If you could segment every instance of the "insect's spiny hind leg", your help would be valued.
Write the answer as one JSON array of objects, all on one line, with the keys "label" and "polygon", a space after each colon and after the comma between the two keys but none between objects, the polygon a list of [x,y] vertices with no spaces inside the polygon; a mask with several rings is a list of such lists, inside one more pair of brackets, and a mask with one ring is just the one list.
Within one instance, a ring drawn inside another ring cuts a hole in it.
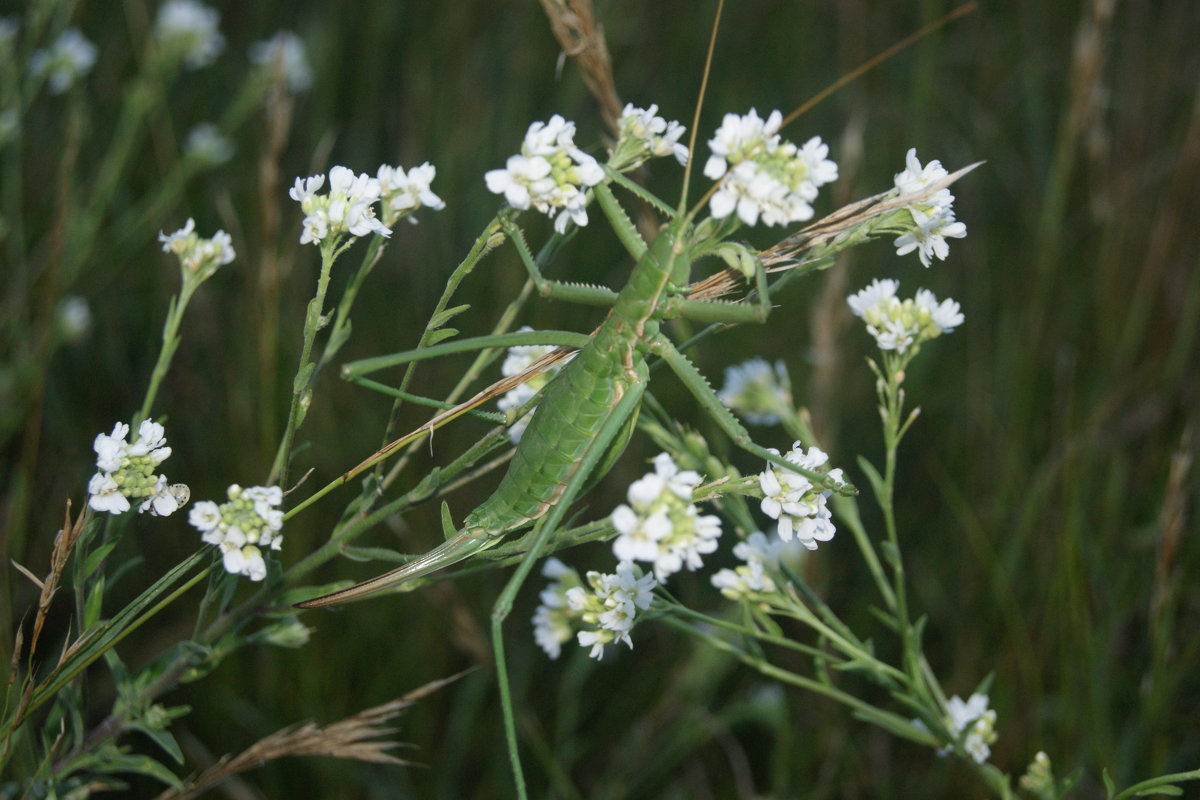
[{"label": "insect's spiny hind leg", "polygon": [[617,293],[605,287],[563,283],[545,278],[531,252],[520,228],[509,219],[502,219],[501,226],[504,232],[513,243],[540,296],[586,305],[610,307],[616,302]]},{"label": "insect's spiny hind leg", "polygon": [[561,524],[570,507],[624,425],[638,407],[648,378],[646,367],[642,363],[639,370],[640,381],[630,386],[624,395],[608,413],[568,481],[561,496],[549,513],[538,522],[529,548],[493,607],[491,628],[494,654],[504,720],[505,734],[512,768],[519,799],[525,800],[528,795],[520,759],[511,691],[509,685],[502,627],[512,608],[516,595],[549,541]]},{"label": "insect's spiny hind leg", "polygon": [[735,445],[771,463],[800,474],[817,484],[836,491],[841,494],[857,494],[857,490],[850,484],[834,484],[828,476],[805,469],[762,447],[753,441],[748,432],[720,400],[699,371],[669,340],[660,336],[653,343],[652,350],[666,362],[718,425],[728,434]]}]

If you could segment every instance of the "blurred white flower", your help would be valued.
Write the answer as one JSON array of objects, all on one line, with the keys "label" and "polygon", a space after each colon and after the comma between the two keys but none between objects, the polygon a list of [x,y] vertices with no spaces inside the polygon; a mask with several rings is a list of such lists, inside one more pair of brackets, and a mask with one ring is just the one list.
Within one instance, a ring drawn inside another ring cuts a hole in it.
[{"label": "blurred white flower", "polygon": [[234,147],[232,141],[223,135],[213,123],[200,123],[192,128],[187,135],[183,149],[185,155],[195,158],[209,165],[215,165],[223,163],[231,159],[234,153]]},{"label": "blurred white flower", "polygon": [[755,357],[735,366],[726,367],[724,385],[717,395],[724,405],[736,411],[748,422],[761,425],[772,425],[779,422],[781,410],[789,408],[791,404],[790,382],[786,367],[782,360],[775,362],[774,367],[763,359]]},{"label": "blurred white flower", "polygon": [[527,130],[520,153],[509,158],[504,169],[491,170],[484,175],[487,188],[494,193],[503,194],[511,207],[523,210],[531,207],[553,218],[556,231],[564,234],[569,221],[581,227],[588,223],[586,189],[603,181],[604,171],[593,157],[578,149],[572,142],[576,126],[559,115],[555,115],[547,122],[534,122]]},{"label": "blurred white flower", "polygon": [[97,55],[97,47],[76,28],[67,28],[48,49],[35,51],[30,58],[29,69],[34,75],[45,75],[50,93],[61,94],[65,92],[80,78],[87,74],[95,63]]},{"label": "blurred white flower", "polygon": [[[964,238],[967,232],[965,224],[955,219],[953,208],[954,196],[945,186],[926,198],[913,201],[908,207],[912,217],[912,227],[896,239],[897,255],[903,255],[916,250],[923,265],[929,267],[933,256],[944,261],[950,250],[946,238]],[[916,148],[910,148],[906,155],[906,169],[894,176],[895,187],[901,196],[917,194],[949,175],[937,159],[922,166],[916,155]]]},{"label": "blurred white flower", "polygon": [[776,591],[776,584],[766,570],[777,567],[780,551],[784,543],[778,539],[770,540],[761,532],[755,531],[748,538],[734,547],[733,554],[746,563],[733,569],[722,569],[712,576],[711,582],[723,595],[732,600],[748,598],[756,594],[769,594]]},{"label": "blurred white flower", "polygon": [[945,722],[946,726],[956,739],[960,738],[965,751],[978,763],[985,763],[990,755],[990,745],[996,741],[995,725],[997,717],[995,710],[988,710],[989,700],[987,695],[975,693],[965,702],[957,695],[950,698],[947,704]]},{"label": "blurred white flower", "polygon": [[291,92],[296,93],[307,90],[312,84],[312,74],[303,41],[293,32],[286,30],[280,30],[270,39],[253,44],[248,52],[251,63],[265,67],[283,78]]},{"label": "blurred white flower", "polygon": [[91,328],[93,319],[92,313],[86,299],[78,295],[68,295],[58,303],[57,312],[58,329],[65,340],[69,342],[75,342],[87,335]]},{"label": "blurred white flower", "polygon": [[155,38],[162,49],[179,57],[185,65],[193,70],[212,64],[224,47],[224,39],[218,29],[220,16],[217,11],[195,0],[169,0],[159,8],[154,30]]}]

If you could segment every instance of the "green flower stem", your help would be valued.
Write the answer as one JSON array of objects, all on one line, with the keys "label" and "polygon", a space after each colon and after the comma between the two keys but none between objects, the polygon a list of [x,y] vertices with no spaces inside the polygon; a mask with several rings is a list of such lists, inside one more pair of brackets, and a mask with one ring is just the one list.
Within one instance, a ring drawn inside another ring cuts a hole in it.
[{"label": "green flower stem", "polygon": [[878,708],[854,696],[814,679],[805,677],[773,665],[761,658],[744,652],[732,644],[682,621],[668,616],[662,620],[675,629],[701,640],[716,650],[731,655],[769,678],[808,690],[843,704],[856,711],[865,719],[896,733],[903,731],[905,736],[913,741],[936,748],[940,743],[928,732],[914,726],[910,721],[890,712]]},{"label": "green flower stem", "polygon": [[[1121,800],[1146,794],[1152,794],[1147,790],[1163,787],[1168,787],[1178,782],[1200,780],[1200,769],[1164,775],[1142,781],[1127,788],[1112,797],[1112,800]],[[1167,794],[1171,792],[1163,791],[1154,794]]]},{"label": "green flower stem", "polygon": [[267,482],[270,485],[285,485],[287,480],[288,462],[294,442],[295,434],[307,409],[303,409],[306,397],[310,397],[315,367],[310,360],[313,345],[317,334],[323,325],[323,310],[333,263],[354,239],[349,239],[345,244],[328,239],[321,244],[321,264],[316,293],[308,305],[304,323],[302,349],[297,372],[293,382],[292,399],[287,424]]},{"label": "green flower stem", "polygon": [[171,299],[162,334],[162,344],[142,406],[133,420],[131,426],[134,431],[142,420],[149,418],[159,388],[168,371],[174,355],[180,342],[178,331],[191,296],[202,281],[193,277],[184,270],[184,278],[180,293]]},{"label": "green flower stem", "polygon": [[386,248],[387,239],[381,236],[373,236],[358,269],[348,284],[338,305],[328,341],[318,363],[318,372],[330,362],[348,338],[350,334],[350,326],[349,315],[358,294],[366,278],[377,264]]},{"label": "green flower stem", "polygon": [[[875,582],[889,610],[896,614],[897,606],[896,593],[885,574],[880,560],[861,520],[856,499],[835,493],[829,498],[839,522],[849,528]],[[815,435],[807,421],[789,405],[781,409],[781,424],[788,433],[809,447],[819,445]]]},{"label": "green flower stem", "polygon": [[810,627],[844,653],[855,660],[870,664],[881,672],[904,685],[911,685],[911,678],[905,673],[879,660],[875,656],[824,623],[804,605],[798,602],[786,607],[776,607],[779,613],[787,617],[798,621]]}]

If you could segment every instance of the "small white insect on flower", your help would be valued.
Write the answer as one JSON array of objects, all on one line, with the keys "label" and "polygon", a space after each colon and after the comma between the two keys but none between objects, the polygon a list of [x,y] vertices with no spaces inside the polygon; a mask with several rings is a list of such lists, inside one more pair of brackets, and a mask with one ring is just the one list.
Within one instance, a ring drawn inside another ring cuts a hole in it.
[{"label": "small white insect on flower", "polygon": [[919,289],[914,298],[902,300],[896,296],[899,286],[898,281],[887,279],[875,279],[872,284],[847,298],[847,302],[855,316],[861,317],[880,349],[905,353],[908,348],[951,332],[965,321],[958,302],[950,299],[939,302],[933,293],[924,289]]},{"label": "small white insect on flower", "polygon": [[424,206],[438,211],[445,207],[444,201],[432,191],[431,185],[436,175],[436,168],[427,162],[406,171],[400,166],[381,165],[376,174],[380,185],[383,223],[389,227],[402,217],[406,218],[411,224],[417,224],[417,220],[413,213]]},{"label": "small white insect on flower", "polygon": [[169,0],[159,8],[154,29],[155,38],[162,49],[180,58],[185,65],[193,70],[212,64],[224,47],[224,39],[218,29],[220,16],[217,11],[195,0]]},{"label": "small white insect on flower", "polygon": [[[968,700],[964,701],[957,695],[951,697],[947,704],[944,721],[947,728],[961,743],[966,753],[978,763],[985,763],[990,755],[990,745],[996,741],[995,725],[997,718],[996,711],[988,708],[989,696],[979,693],[973,693]],[[947,754],[952,748],[948,747],[939,752]]]},{"label": "small white insect on flower", "polygon": [[[955,219],[953,209],[954,197],[948,188],[943,187],[928,197],[913,201],[908,207],[912,218],[912,227],[896,239],[897,255],[905,255],[916,250],[923,265],[929,267],[934,256],[943,261],[948,256],[949,248],[946,238],[964,238],[967,232],[965,224]],[[922,166],[916,155],[916,148],[910,148],[906,155],[906,169],[894,177],[895,187],[900,196],[917,195],[949,174],[936,159]]]},{"label": "small white insect on flower", "polygon": [[776,568],[783,542],[778,539],[770,540],[761,532],[756,531],[750,534],[748,538],[734,547],[733,554],[746,563],[733,569],[722,569],[712,576],[711,581],[714,587],[718,588],[724,596],[732,600],[748,599],[757,595],[774,593],[778,588],[767,570]]},{"label": "small white insect on flower", "polygon": [[778,132],[782,124],[782,114],[776,109],[763,121],[752,108],[747,115],[726,114],[722,124],[709,144],[712,154],[705,166],[704,175],[720,182],[710,201],[710,212],[715,219],[724,219],[735,212],[745,225],[756,225],[760,218],[766,225],[782,225],[811,218],[814,212],[810,204],[817,196],[819,187],[837,179],[837,164],[828,158],[828,148],[819,137],[813,137],[801,147],[781,138]]},{"label": "small white insect on flower", "polygon": [[335,166],[329,170],[329,192],[324,195],[316,194],[325,184],[325,175],[297,178],[288,196],[299,203],[306,216],[302,224],[301,244],[313,243],[319,245],[328,237],[339,237],[346,234],[359,237],[374,233],[388,238],[392,231],[375,216],[374,203],[381,198],[381,182],[363,172],[356,177],[353,171],[343,166]]},{"label": "small white insect on flower", "polygon": [[612,169],[624,171],[637,167],[652,157],[674,156],[679,164],[686,165],[688,156],[688,147],[678,141],[687,129],[677,121],[668,121],[657,114],[659,106],[653,105],[644,110],[627,103],[618,122],[618,140],[611,153],[608,164]]},{"label": "small white insect on flower", "polygon": [[724,405],[736,411],[749,423],[763,425],[772,425],[779,422],[781,411],[790,407],[792,402],[788,372],[783,361],[776,361],[773,366],[763,359],[756,357],[739,364],[725,368],[724,385],[717,395]]},{"label": "small white insect on flower", "polygon": [[52,94],[63,94],[77,81],[90,71],[97,58],[97,47],[76,28],[65,29],[48,49],[35,51],[30,58],[29,69],[35,75],[45,75],[49,89]]},{"label": "small white insect on flower", "polygon": [[251,62],[271,70],[272,74],[281,77],[291,92],[296,93],[307,90],[312,84],[312,73],[306,54],[304,43],[296,34],[288,30],[280,30],[268,40],[255,43],[250,47],[249,56]]},{"label": "small white insect on flower", "polygon": [[189,218],[185,226],[169,235],[161,232],[158,239],[163,245],[163,252],[174,252],[179,259],[185,278],[204,280],[213,275],[220,267],[229,263],[235,258],[230,235],[219,229],[210,239],[203,238],[196,234],[194,219]]},{"label": "small white insect on flower", "polygon": [[[507,413],[524,405],[560,371],[571,358],[566,358],[505,393],[498,401],[498,407],[500,411]],[[537,361],[556,349],[552,345],[520,345],[509,348],[501,369],[503,377],[511,377],[521,373]],[[515,421],[509,426],[509,437],[514,445],[519,442],[537,407]],[[517,332],[533,332],[532,328],[524,326]]]},{"label": "small white insect on flower", "polygon": [[242,487],[234,483],[227,490],[228,501],[219,505],[211,501],[196,502],[189,514],[189,523],[200,531],[202,541],[216,546],[221,550],[223,566],[228,573],[245,575],[253,581],[262,581],[266,574],[264,550],[280,550],[282,543],[283,512],[279,507],[283,501],[280,487]]},{"label": "small white insect on flower", "polygon": [[702,515],[692,501],[693,489],[701,483],[701,476],[693,470],[681,471],[668,453],[660,453],[654,460],[655,470],[631,484],[627,494],[629,503],[618,506],[611,515],[611,522],[619,534],[613,545],[614,555],[621,561],[640,561],[653,563],[655,576],[660,583],[685,567],[693,571],[702,565],[701,556],[715,551],[721,532],[720,518],[710,515]]},{"label": "small white insect on flower", "polygon": [[582,228],[588,222],[586,189],[601,182],[604,177],[603,169],[593,157],[578,149],[574,144],[575,124],[555,114],[548,122],[532,122],[526,133],[520,153],[509,158],[504,169],[491,170],[485,174],[485,182],[490,192],[503,194],[511,207],[523,210],[531,207],[553,218],[555,230],[564,234],[569,221]]},{"label": "small white insect on flower", "polygon": [[[804,476],[768,462],[766,469],[759,477],[760,488],[764,495],[761,505],[762,512],[777,521],[779,537],[784,542],[791,541],[794,537],[809,550],[816,550],[819,542],[831,540],[836,532],[827,503],[831,490],[821,488]],[[800,442],[795,442],[792,449],[783,456],[788,461],[811,472],[820,472],[838,484],[845,480],[840,469],[822,470],[829,457],[815,445],[805,452]],[[778,454],[777,449],[769,451]]]},{"label": "small white insect on flower", "polygon": [[156,474],[157,467],[171,455],[171,448],[167,446],[163,426],[151,420],[145,420],[140,423],[137,435],[131,443],[127,439],[130,429],[126,423],[116,423],[111,434],[97,434],[93,444],[97,457],[97,471],[89,481],[89,505],[93,510],[114,514],[123,513],[131,509],[131,501],[139,502],[139,513],[149,512],[157,516],[168,516],[187,502],[190,492],[184,484],[170,485],[164,475]]}]

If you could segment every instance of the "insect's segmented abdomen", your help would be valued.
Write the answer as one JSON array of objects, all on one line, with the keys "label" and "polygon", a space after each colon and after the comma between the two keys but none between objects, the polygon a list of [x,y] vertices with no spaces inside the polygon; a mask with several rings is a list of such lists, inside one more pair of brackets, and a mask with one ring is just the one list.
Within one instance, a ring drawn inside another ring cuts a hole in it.
[{"label": "insect's segmented abdomen", "polygon": [[542,516],[560,497],[565,485],[606,417],[623,393],[626,384],[617,343],[626,337],[613,335],[614,318],[610,316],[593,338],[552,381],[524,433],[509,468],[494,494],[470,514],[464,522],[464,528],[474,528],[496,535]]}]

